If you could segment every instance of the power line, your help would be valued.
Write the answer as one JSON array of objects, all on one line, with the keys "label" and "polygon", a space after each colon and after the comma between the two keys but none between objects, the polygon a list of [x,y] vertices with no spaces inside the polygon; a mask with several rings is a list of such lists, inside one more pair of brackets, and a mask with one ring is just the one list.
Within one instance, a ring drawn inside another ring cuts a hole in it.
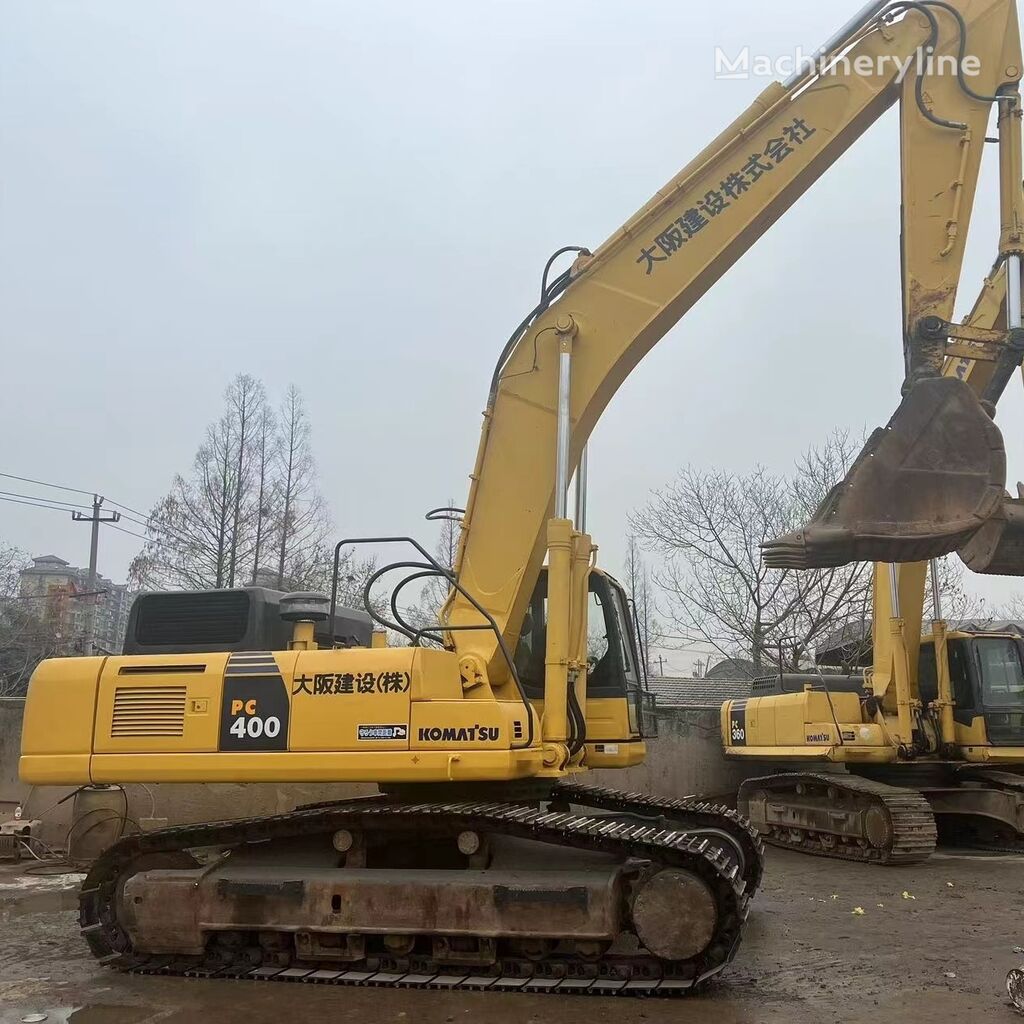
[{"label": "power line", "polygon": [[[131,534],[147,541],[160,539],[181,545],[191,546],[194,542],[185,532],[161,523],[152,517],[141,519],[122,513],[122,519],[133,523],[150,531],[151,536],[145,536],[135,533]],[[127,507],[115,502],[109,502],[121,508]],[[122,532],[131,533],[122,528]]]},{"label": "power line", "polygon": [[[185,533],[160,522],[152,517],[140,519],[122,512],[121,518],[149,530],[152,535],[181,544],[191,544],[191,541]],[[155,538],[148,536],[141,539],[151,540]],[[115,502],[110,503],[114,505],[119,505]]]},{"label": "power line", "polygon": [[77,503],[67,502],[56,499],[51,499],[41,496],[16,492],[0,491],[0,495],[5,495],[11,497],[45,501],[56,505],[65,506],[69,508],[88,508],[92,506],[83,503]]},{"label": "power line", "polygon": [[28,482],[37,485],[91,496],[94,492],[81,489],[65,486],[7,473],[0,472],[0,477],[17,480],[23,482]]},{"label": "power line", "polygon": [[144,535],[128,530],[123,527],[115,525],[109,522],[105,523],[105,524],[118,531],[146,541],[152,539]]},{"label": "power line", "polygon": [[[31,483],[39,486],[91,496],[96,492],[53,483],[8,473],[0,472],[0,477]],[[145,513],[109,498],[105,498],[107,503],[142,517],[147,521],[151,518]],[[42,498],[43,501],[58,500]],[[91,507],[86,504],[78,507]],[[42,497],[40,496],[23,496],[27,497]]]},{"label": "power line", "polygon": [[110,504],[139,516],[141,516],[148,521],[152,518],[147,514],[131,507],[118,502],[111,499],[107,499]]},{"label": "power line", "polygon": [[[122,518],[141,526],[148,527],[153,520],[139,518],[139,517],[122,512]],[[112,502],[110,503],[115,505],[117,504]]]},{"label": "power line", "polygon": [[[68,502],[61,499],[52,499],[38,495],[32,495],[15,492],[0,491],[0,501],[8,502],[60,511],[64,511],[75,508],[92,508],[90,504]],[[134,514],[123,516],[128,520],[153,532],[179,542],[184,542],[183,536],[171,531],[166,526],[153,526],[154,520],[145,513],[119,502],[107,498],[105,502]],[[0,477],[28,482],[40,486],[77,493],[88,494],[95,493],[79,489],[7,473],[0,472]],[[121,528],[121,532],[146,540],[152,538]],[[137,519],[132,516],[143,517]]]},{"label": "power line", "polygon": [[[148,517],[144,518],[139,518],[121,511],[120,515],[122,519],[133,523],[139,526],[156,531],[162,531],[167,528],[153,525],[156,521]],[[119,505],[115,502],[108,502],[112,505]]]},{"label": "power line", "polygon": [[[104,501],[108,504],[124,510],[122,517],[149,531],[154,535],[179,544],[191,544],[190,539],[184,534],[155,520],[148,514],[118,501],[105,497]],[[92,508],[89,504],[78,504],[36,495],[25,495],[14,492],[0,491],[0,501],[5,500],[15,503],[31,505],[60,511],[72,508]],[[96,492],[89,491],[8,473],[0,473],[0,477],[28,482],[40,486],[93,496]],[[154,540],[153,536],[145,536],[120,527],[122,532],[146,541]]]},{"label": "power line", "polygon": [[0,495],[0,501],[4,501],[12,503],[37,507],[68,513],[69,509],[60,505],[51,504],[47,504],[37,501],[22,500],[17,498],[4,496]]},{"label": "power line", "polygon": [[144,522],[122,514],[122,518],[151,531],[149,536],[136,533],[121,527],[121,531],[149,542],[161,538],[166,541],[175,542],[182,545],[188,545],[192,543],[186,534],[178,532],[169,527],[160,525],[153,525],[154,521]]},{"label": "power line", "polygon": [[[0,491],[0,501],[4,501],[33,507],[37,507],[55,511],[65,512],[70,511],[72,507],[85,508],[92,507],[85,505],[75,505],[74,503],[46,504],[40,501],[21,500],[21,497],[6,496],[11,492]],[[116,526],[111,527],[115,529],[143,540],[150,540],[150,537]],[[171,534],[164,533],[165,536],[169,536],[173,539],[180,539]],[[148,524],[140,523],[138,525],[146,526]],[[43,499],[43,501],[50,501],[50,499]],[[104,525],[112,525],[108,522]],[[165,531],[153,531],[162,533]]]}]

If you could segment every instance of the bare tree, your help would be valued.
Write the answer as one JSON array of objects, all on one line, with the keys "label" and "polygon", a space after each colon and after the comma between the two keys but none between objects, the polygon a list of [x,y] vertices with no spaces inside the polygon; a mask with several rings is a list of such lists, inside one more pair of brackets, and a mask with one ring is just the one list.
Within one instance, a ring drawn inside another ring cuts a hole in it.
[{"label": "bare tree", "polygon": [[[379,565],[375,557],[359,557],[357,550],[349,548],[341,551],[339,559],[337,603],[339,607],[344,607],[365,610],[364,592],[366,584]],[[315,591],[330,595],[333,583],[333,548],[324,545],[303,566],[303,575],[297,578],[285,580],[285,589]],[[385,605],[379,596],[371,596],[371,604],[375,609],[384,610]]]},{"label": "bare tree", "polygon": [[311,447],[311,430],[300,392],[293,384],[286,393],[279,415],[280,440],[275,453],[277,466],[278,518],[276,526],[278,560],[277,577],[279,589],[305,589],[303,582],[319,572],[318,566],[327,558],[331,527],[330,518],[317,487],[316,466]]},{"label": "bare tree", "polygon": [[665,556],[652,578],[663,594],[666,614],[675,634],[686,643],[697,642],[713,645],[726,657],[746,655],[760,674],[780,659],[790,668],[798,667],[827,635],[847,622],[861,621],[870,601],[871,567],[863,564],[806,572],[768,570],[761,558],[761,544],[797,526],[842,475],[856,448],[848,435],[833,434],[823,446],[806,452],[791,479],[775,475],[760,466],[744,476],[686,466],[669,486],[655,492],[647,506],[631,516],[632,529],[645,545]]},{"label": "bare tree", "polygon": [[[451,589],[448,580],[441,576],[427,577],[419,592],[418,599],[412,603],[399,606],[404,621],[415,629],[424,629],[442,622],[443,610]],[[457,559],[462,519],[457,511],[449,515],[436,517],[441,526],[433,557],[444,569],[453,570]],[[389,631],[389,645],[400,646],[408,642],[408,638],[394,631]],[[454,500],[449,498],[447,508],[454,509]]]},{"label": "bare tree", "polygon": [[982,602],[976,610],[976,617],[980,619],[983,615],[995,619],[1018,620],[1024,620],[1024,593],[1017,591],[1001,604],[985,611]]},{"label": "bare tree", "polygon": [[255,467],[257,484],[255,497],[253,554],[252,561],[252,582],[256,584],[267,537],[268,527],[274,511],[273,503],[276,491],[271,475],[271,468],[279,438],[276,433],[276,422],[273,411],[265,401],[260,410],[256,446]]},{"label": "bare tree", "polygon": [[262,407],[266,404],[263,384],[248,374],[239,374],[228,388],[227,397],[234,465],[233,495],[226,579],[226,586],[234,587],[240,560],[247,553],[240,549],[249,531],[242,515],[249,516],[254,478],[254,456],[257,450]]},{"label": "bare tree", "polygon": [[23,594],[19,592],[21,570],[28,564],[27,555],[18,548],[0,541],[0,697],[20,697],[25,695],[30,677],[37,664],[42,660],[62,653],[61,619],[47,594]]},{"label": "bare tree", "polygon": [[636,628],[636,637],[639,647],[639,655],[643,663],[647,676],[652,673],[651,649],[658,643],[660,629],[654,614],[654,603],[650,573],[644,560],[636,537],[630,533],[627,539],[627,552],[624,567],[624,584],[631,606]]},{"label": "bare tree", "polygon": [[[971,592],[967,585],[968,571],[956,555],[950,555],[937,560],[941,613],[949,625],[987,618],[1014,618],[1013,614],[1004,614],[1004,610],[997,608],[986,610],[984,599]],[[931,585],[926,588],[925,612],[922,627],[927,632],[934,615]]]},{"label": "bare tree", "polygon": [[176,473],[169,492],[152,508],[147,529],[148,538],[144,548],[131,563],[129,574],[133,583],[144,589],[184,589],[199,590],[221,588],[227,585],[231,540],[231,525],[236,491],[234,450],[230,419],[226,414],[207,428],[205,438],[194,457],[192,471],[187,477]]},{"label": "bare tree", "polygon": [[131,564],[130,577],[137,586],[150,589],[214,589],[256,580],[266,553],[273,551],[273,569],[279,589],[309,589],[328,575],[333,553],[329,547],[331,520],[317,488],[316,469],[310,446],[310,428],[298,389],[288,389],[279,420],[268,406],[262,383],[244,373],[233,380],[225,393],[225,413],[209,426],[188,475],[175,475],[170,491],[153,508],[147,529],[147,544]]},{"label": "bare tree", "polygon": [[18,595],[20,576],[20,572],[28,563],[27,553],[12,545],[0,541],[0,600],[10,600]]},{"label": "bare tree", "polygon": [[[436,575],[428,579],[420,595],[420,599],[416,610],[422,620],[421,625],[438,623],[451,588],[447,579]],[[441,528],[437,543],[434,549],[434,558],[444,569],[453,570],[456,562],[461,528],[461,519],[459,513],[453,513],[440,519]],[[454,508],[454,500],[449,497],[448,508]]]}]

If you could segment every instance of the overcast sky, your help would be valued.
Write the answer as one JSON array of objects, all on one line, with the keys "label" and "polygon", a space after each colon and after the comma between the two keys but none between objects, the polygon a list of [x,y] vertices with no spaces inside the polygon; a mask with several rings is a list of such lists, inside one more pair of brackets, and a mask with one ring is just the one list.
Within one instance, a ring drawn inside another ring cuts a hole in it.
[{"label": "overcast sky", "polygon": [[[714,48],[782,54],[819,45],[862,0],[735,0],[726,6],[665,0],[540,0],[356,3],[339,0],[50,2],[3,0],[0,40],[0,341],[3,353],[0,471],[98,491],[135,508],[148,509],[190,461],[231,375],[249,371],[278,393],[295,381],[307,400],[324,490],[341,533],[412,532],[434,543],[424,510],[465,496],[489,376],[499,347],[535,298],[542,263],[562,243],[597,246],[751,101],[767,82],[714,80]],[[643,362],[618,393],[591,441],[591,523],[607,567],[620,570],[628,513],[686,462],[743,472],[759,462],[781,472],[833,427],[872,428],[889,418],[901,384],[898,139],[891,111],[744,257]],[[0,540],[82,564],[88,558],[88,529],[61,513],[0,502]],[[981,183],[960,305],[968,307],[995,251],[997,207],[994,146]],[[999,407],[1013,481],[1024,472],[1024,404],[1016,386]],[[100,571],[120,580],[140,542],[108,529],[102,535]],[[0,490],[56,494],[7,481]],[[1005,594],[1007,585],[983,581],[982,593]]]}]

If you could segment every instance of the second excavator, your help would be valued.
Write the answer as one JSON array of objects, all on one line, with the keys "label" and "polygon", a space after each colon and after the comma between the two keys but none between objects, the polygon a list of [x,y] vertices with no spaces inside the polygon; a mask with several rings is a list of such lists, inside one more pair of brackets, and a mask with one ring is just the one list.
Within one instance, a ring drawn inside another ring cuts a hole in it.
[{"label": "second excavator", "polygon": [[[768,843],[819,855],[882,864],[903,864],[928,858],[938,839],[989,849],[1024,849],[1024,647],[1016,634],[950,631],[943,617],[939,575],[929,534],[937,520],[956,530],[945,502],[958,491],[948,483],[926,503],[935,517],[922,531],[921,547],[901,546],[901,557],[878,560],[874,570],[871,667],[863,675],[791,674],[755,681],[750,699],[726,701],[721,711],[721,734],[727,757],[750,764],[768,763],[776,773],[748,779],[739,789],[738,805]],[[1001,227],[996,262],[968,318],[952,324],[953,292],[924,293],[905,247],[904,300],[910,395],[915,392],[914,373],[927,373],[928,387],[965,399],[969,390],[990,416],[1024,356],[1021,301],[1022,211],[1020,96],[1004,83],[988,98],[997,108],[998,139],[989,139],[963,115],[983,99],[955,75],[941,112],[933,106],[931,124],[960,149],[965,167],[989,140],[999,146]],[[885,429],[874,432],[850,473],[826,499],[809,525],[765,546],[765,563],[786,571],[846,563],[878,548],[846,527],[852,518],[858,531],[889,529],[884,517],[871,527],[861,513],[882,480],[892,487],[888,514],[915,502],[919,453],[899,439],[909,420],[924,415],[931,420],[923,436],[942,437],[951,472],[965,472],[964,487],[985,461],[978,454],[987,442],[992,453],[984,524],[964,527],[954,547],[967,567],[977,573],[1024,575],[1024,499],[1006,496],[999,471],[1001,439],[993,423],[977,421],[976,448],[961,444],[963,422],[950,406],[914,407],[905,402]],[[930,225],[934,265],[953,259],[961,209],[973,186],[971,175],[954,177],[947,217]],[[1006,70],[1020,67],[1014,7],[1007,3]],[[963,22],[949,4],[924,5],[958,27],[960,55],[968,44]],[[905,245],[926,245],[904,202]],[[931,575],[932,629],[922,636],[927,576]],[[915,364],[914,352],[928,352],[929,370]]]},{"label": "second excavator", "polygon": [[[826,672],[782,674],[753,682],[751,699],[726,701],[721,710],[721,731],[727,757],[750,764],[768,763],[776,773],[748,779],[739,787],[738,806],[768,843],[818,855],[881,864],[904,864],[928,858],[938,840],[987,850],[1024,850],[1024,643],[1016,633],[951,630],[943,617],[939,567],[932,562],[878,563],[874,566],[871,664],[863,674],[839,675]],[[942,371],[993,401],[1021,359],[1020,262],[1013,251],[1000,258],[966,322],[947,328],[956,341]],[[969,569],[981,573],[1024,575],[1023,499],[1004,496],[997,514],[970,537],[957,553]],[[786,566],[791,554],[791,537],[769,551],[769,559]],[[931,630],[921,635],[929,580],[932,612]],[[1005,191],[1012,192],[1020,168],[1010,167]]]},{"label": "second excavator", "polygon": [[[512,333],[495,362],[466,508],[447,511],[462,523],[455,569],[442,567],[422,549],[391,567],[407,574],[384,607],[368,600],[368,611],[409,645],[386,648],[338,633],[336,608],[308,595],[279,599],[248,592],[147,595],[138,603],[124,656],[44,661],[31,680],[22,739],[21,778],[33,784],[301,781],[377,783],[381,795],[304,808],[274,817],[173,828],[123,838],[96,860],[80,892],[82,932],[97,958],[117,970],[343,983],[666,994],[693,990],[732,959],[762,869],[760,839],[736,813],[695,800],[657,800],[581,784],[587,770],[628,768],[642,761],[651,718],[623,588],[596,567],[596,547],[585,526],[585,445],[603,409],[646,352],[890,105],[900,103],[908,376],[900,410],[833,500],[825,526],[782,544],[803,559],[921,559],[955,550],[998,512],[1005,472],[1001,438],[984,403],[963,380],[938,374],[950,339],[942,334],[955,296],[989,112],[995,102],[1016,127],[1021,63],[1015,7],[1007,0],[958,0],[954,3],[872,3],[822,48],[819,62],[767,90],[594,253],[576,246],[573,267],[553,277],[546,266],[538,302]],[[451,589],[439,623],[417,628],[401,615],[400,588],[434,575]],[[962,57],[967,46],[981,67],[970,82],[931,71],[928,55]],[[577,512],[570,514],[568,489],[575,468]],[[288,638],[275,625],[281,618],[295,625]]]}]

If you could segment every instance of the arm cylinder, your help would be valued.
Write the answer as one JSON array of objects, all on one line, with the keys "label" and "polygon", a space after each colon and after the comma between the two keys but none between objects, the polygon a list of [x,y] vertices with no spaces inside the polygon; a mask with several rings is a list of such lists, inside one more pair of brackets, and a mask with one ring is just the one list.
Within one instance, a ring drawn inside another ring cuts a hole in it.
[{"label": "arm cylinder", "polygon": [[934,558],[929,564],[929,572],[932,592],[933,610],[932,628],[936,663],[937,687],[937,697],[935,704],[939,711],[941,740],[945,744],[953,744],[955,740],[955,723],[953,713],[954,706],[948,657],[947,627],[942,615],[941,596],[938,578],[938,563]]}]

